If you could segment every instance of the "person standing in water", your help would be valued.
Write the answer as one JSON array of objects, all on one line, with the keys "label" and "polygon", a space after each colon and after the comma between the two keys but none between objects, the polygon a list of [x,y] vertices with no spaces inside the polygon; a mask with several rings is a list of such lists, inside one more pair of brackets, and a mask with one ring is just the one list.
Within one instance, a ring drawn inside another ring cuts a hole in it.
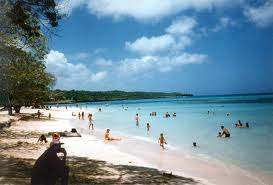
[{"label": "person standing in water", "polygon": [[84,112],[82,112],[81,116],[82,114],[82,120],[84,120]]},{"label": "person standing in water", "polygon": [[80,121],[81,116],[80,112],[78,112],[78,118]]},{"label": "person standing in water", "polygon": [[163,150],[165,149],[164,144],[168,144],[167,143],[163,135],[163,133],[161,133],[159,139],[160,146],[161,146]]},{"label": "person standing in water", "polygon": [[150,129],[150,125],[151,124],[147,123],[147,131],[151,130]]},{"label": "person standing in water", "polygon": [[139,116],[137,112],[135,117],[136,125],[137,127],[139,124]]}]

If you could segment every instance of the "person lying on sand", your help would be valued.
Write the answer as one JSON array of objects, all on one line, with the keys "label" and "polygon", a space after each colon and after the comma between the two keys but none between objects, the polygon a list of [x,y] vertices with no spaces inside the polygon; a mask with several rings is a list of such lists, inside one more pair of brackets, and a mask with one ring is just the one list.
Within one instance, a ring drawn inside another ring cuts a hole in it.
[{"label": "person lying on sand", "polygon": [[221,126],[222,131],[223,131],[221,135],[221,138],[224,134],[226,139],[227,138],[230,137],[230,133],[228,129],[223,126]]},{"label": "person lying on sand", "polygon": [[48,142],[45,136],[45,135],[42,134],[39,138],[37,142],[38,144],[38,142],[42,142],[43,144],[43,142],[47,143]]},{"label": "person lying on sand", "polygon": [[164,144],[168,144],[167,143],[163,135],[163,133],[161,133],[159,139],[160,147],[161,145],[162,149],[165,149]]},{"label": "person lying on sand", "polygon": [[122,140],[120,138],[116,138],[110,137],[110,129],[107,129],[105,135],[105,140],[107,141],[118,140]]}]

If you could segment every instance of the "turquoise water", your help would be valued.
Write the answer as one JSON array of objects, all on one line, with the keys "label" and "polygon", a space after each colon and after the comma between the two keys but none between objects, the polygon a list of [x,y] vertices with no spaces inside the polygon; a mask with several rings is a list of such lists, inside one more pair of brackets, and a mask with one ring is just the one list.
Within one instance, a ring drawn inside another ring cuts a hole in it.
[{"label": "turquoise water", "polygon": [[[266,95],[226,96],[190,97],[172,99],[159,99],[120,101],[111,102],[85,103],[82,106],[102,108],[102,112],[95,113],[95,127],[100,128],[110,128],[116,134],[118,133],[126,135],[136,136],[138,138],[147,139],[156,142],[160,133],[164,133],[169,145],[181,150],[194,153],[212,160],[216,159],[234,164],[244,168],[250,169],[260,170],[271,173],[273,172],[273,94]],[[221,124],[229,129],[231,133],[231,138],[216,138],[217,134],[220,130]],[[233,125],[240,119],[244,123],[249,121],[250,129],[237,128]],[[176,111],[177,118],[162,118],[167,111],[171,114]],[[140,118],[139,127],[136,126],[134,118],[137,112]],[[192,142],[196,142],[200,146],[197,150],[192,148]],[[151,128],[147,133],[146,125],[149,121]],[[153,111],[157,112],[157,116],[148,115]],[[128,107],[127,112],[121,107]],[[230,113],[229,117],[226,113]]]}]

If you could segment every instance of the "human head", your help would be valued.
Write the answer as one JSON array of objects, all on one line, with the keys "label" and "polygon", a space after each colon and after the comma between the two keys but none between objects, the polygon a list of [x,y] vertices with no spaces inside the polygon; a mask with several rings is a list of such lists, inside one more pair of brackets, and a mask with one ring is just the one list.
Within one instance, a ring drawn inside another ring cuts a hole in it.
[{"label": "human head", "polygon": [[109,133],[110,131],[110,129],[107,129],[106,132]]},{"label": "human head", "polygon": [[224,129],[224,126],[221,126],[221,129]]},{"label": "human head", "polygon": [[160,136],[163,136],[163,133],[161,133]]}]

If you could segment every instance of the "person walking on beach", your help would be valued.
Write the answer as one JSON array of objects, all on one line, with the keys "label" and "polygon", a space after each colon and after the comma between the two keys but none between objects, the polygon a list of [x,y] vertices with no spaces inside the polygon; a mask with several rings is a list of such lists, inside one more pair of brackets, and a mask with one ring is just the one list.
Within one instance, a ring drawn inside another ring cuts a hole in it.
[{"label": "person walking on beach", "polygon": [[163,133],[161,133],[159,139],[160,147],[161,145],[162,149],[165,149],[164,144],[168,144],[167,143],[163,135]]},{"label": "person walking on beach", "polygon": [[84,120],[84,112],[82,112],[81,116],[82,114],[82,120]]},{"label": "person walking on beach", "polygon": [[37,113],[38,119],[40,119],[41,113],[39,109]]},{"label": "person walking on beach", "polygon": [[51,119],[51,114],[50,112],[48,116],[49,120]]},{"label": "person walking on beach", "polygon": [[91,126],[93,131],[94,129],[94,127],[92,118],[92,114],[88,114],[89,124],[89,131]]},{"label": "person walking on beach", "polygon": [[81,116],[80,112],[78,112],[78,118],[80,121]]}]

